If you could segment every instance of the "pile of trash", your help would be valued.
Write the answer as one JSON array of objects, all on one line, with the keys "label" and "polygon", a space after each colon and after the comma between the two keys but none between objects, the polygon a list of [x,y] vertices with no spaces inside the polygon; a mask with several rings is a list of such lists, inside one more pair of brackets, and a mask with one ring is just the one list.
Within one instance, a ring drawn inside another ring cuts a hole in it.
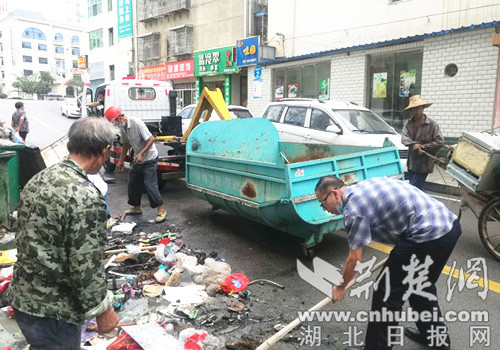
[{"label": "pile of trash", "polygon": [[14,130],[3,121],[0,121],[0,145],[9,145],[15,143],[24,143],[19,133]]},{"label": "pile of trash", "polygon": [[[82,348],[115,350],[122,349],[179,349],[214,350],[229,348],[251,332],[248,323],[261,321],[251,319],[248,304],[255,301],[248,288],[252,283],[245,274],[232,271],[231,266],[214,251],[208,253],[188,247],[182,240],[182,236],[178,232],[134,233],[137,226],[132,222],[121,222],[111,228],[107,246],[105,264],[108,287],[114,293],[113,306],[121,319],[117,329],[109,334],[97,335],[95,322],[87,322],[82,327]],[[266,282],[284,290],[284,286],[270,281]],[[244,331],[236,335],[236,330]]]}]

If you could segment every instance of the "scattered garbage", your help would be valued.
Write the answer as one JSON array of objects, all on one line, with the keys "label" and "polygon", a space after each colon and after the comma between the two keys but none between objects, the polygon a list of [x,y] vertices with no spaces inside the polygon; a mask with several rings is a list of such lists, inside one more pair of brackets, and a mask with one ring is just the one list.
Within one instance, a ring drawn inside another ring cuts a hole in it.
[{"label": "scattered garbage", "polygon": [[133,228],[137,225],[136,224],[135,222],[123,222],[112,227],[111,230],[112,233],[116,232],[119,233],[126,234],[130,234],[133,232]]},{"label": "scattered garbage", "polygon": [[226,293],[230,295],[234,293],[238,293],[247,289],[249,282],[248,277],[241,273],[236,273],[228,276],[224,279],[221,285],[222,290]]}]

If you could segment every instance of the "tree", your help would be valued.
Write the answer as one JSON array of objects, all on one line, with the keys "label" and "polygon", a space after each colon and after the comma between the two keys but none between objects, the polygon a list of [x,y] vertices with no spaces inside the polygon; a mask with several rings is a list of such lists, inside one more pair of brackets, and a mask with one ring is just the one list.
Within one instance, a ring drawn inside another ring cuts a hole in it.
[{"label": "tree", "polygon": [[50,72],[42,71],[39,73],[39,77],[36,92],[39,97],[46,94],[52,90],[52,86],[55,80],[52,76]]},{"label": "tree", "polygon": [[38,79],[36,75],[32,75],[28,76],[18,76],[12,85],[15,88],[27,94],[32,96],[36,92],[38,83]]},{"label": "tree", "polygon": [[42,71],[38,74],[35,74],[27,76],[18,76],[12,85],[15,88],[29,95],[37,94],[39,97],[46,94],[51,91],[54,79],[50,73]]},{"label": "tree", "polygon": [[72,78],[65,83],[68,85],[73,85],[76,87],[77,95],[79,95],[82,93],[84,85],[84,81],[82,79],[81,75],[77,74],[74,74]]}]

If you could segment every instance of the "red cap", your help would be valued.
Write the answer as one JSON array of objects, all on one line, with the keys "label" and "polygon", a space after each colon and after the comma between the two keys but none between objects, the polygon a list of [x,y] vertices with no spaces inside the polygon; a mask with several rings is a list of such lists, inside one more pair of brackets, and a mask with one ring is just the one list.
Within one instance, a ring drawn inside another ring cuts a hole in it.
[{"label": "red cap", "polygon": [[106,110],[104,115],[109,122],[113,122],[115,120],[121,115],[123,115],[123,109],[117,106],[111,106]]}]

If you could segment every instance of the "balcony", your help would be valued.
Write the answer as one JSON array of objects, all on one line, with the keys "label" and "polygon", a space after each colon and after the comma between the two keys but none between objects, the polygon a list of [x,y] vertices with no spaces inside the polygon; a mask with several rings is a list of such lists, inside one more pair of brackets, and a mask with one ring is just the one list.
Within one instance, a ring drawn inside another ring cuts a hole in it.
[{"label": "balcony", "polygon": [[193,51],[193,29],[192,25],[183,25],[183,26],[172,28],[169,30],[167,43],[168,47],[168,54],[169,58],[179,58],[179,56],[192,55]]},{"label": "balcony", "polygon": [[145,0],[138,3],[138,20],[144,22],[149,20],[158,18],[164,16],[173,14],[189,10],[190,6],[190,0]]}]

